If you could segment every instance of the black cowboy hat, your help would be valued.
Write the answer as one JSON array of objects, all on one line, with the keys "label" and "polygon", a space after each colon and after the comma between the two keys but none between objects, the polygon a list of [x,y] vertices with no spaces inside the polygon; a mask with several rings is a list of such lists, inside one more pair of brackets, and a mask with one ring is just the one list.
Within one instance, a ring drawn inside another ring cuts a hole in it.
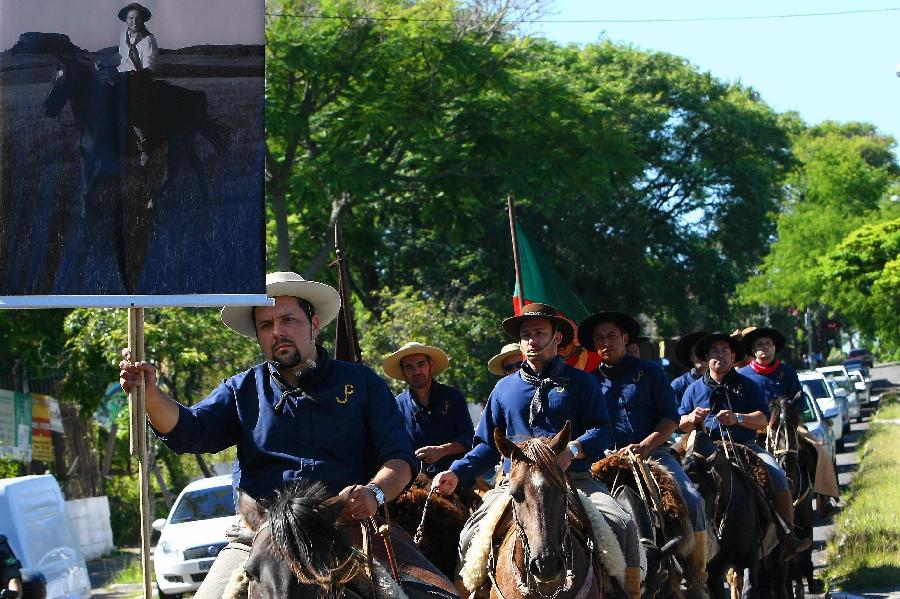
[{"label": "black cowboy hat", "polygon": [[727,333],[721,332],[715,332],[706,335],[696,342],[693,348],[695,355],[706,360],[710,346],[715,342],[720,341],[727,342],[735,355],[735,362],[741,360],[745,354],[744,349],[740,341],[739,341]]},{"label": "black cowboy hat", "polygon": [[767,337],[771,338],[775,346],[775,352],[781,351],[786,343],[786,339],[784,335],[775,329],[766,327],[759,327],[743,335],[742,341],[744,345],[745,350],[748,355],[752,354],[752,346],[756,339],[763,337]]},{"label": "black cowboy hat", "polygon": [[612,311],[605,311],[592,314],[581,323],[578,328],[578,338],[581,345],[587,349],[593,351],[597,351],[593,339],[593,332],[596,325],[602,322],[613,322],[621,328],[628,334],[629,342],[638,340],[640,328],[636,320],[624,313]]},{"label": "black cowboy hat", "polygon": [[558,310],[549,304],[539,303],[531,303],[525,305],[521,313],[515,316],[504,319],[502,323],[503,329],[514,339],[519,340],[519,330],[523,321],[530,318],[547,318],[562,334],[562,339],[560,345],[567,345],[571,343],[574,338],[574,332],[571,323],[566,318],[559,316]]},{"label": "black cowboy hat", "polygon": [[131,3],[119,10],[118,17],[124,23],[128,14],[132,10],[136,10],[140,12],[145,22],[150,20],[152,15],[151,11],[139,3]]},{"label": "black cowboy hat", "polygon": [[676,344],[674,352],[677,360],[682,364],[690,368],[694,365],[691,359],[691,353],[698,341],[711,333],[705,331],[695,331],[680,338]]}]

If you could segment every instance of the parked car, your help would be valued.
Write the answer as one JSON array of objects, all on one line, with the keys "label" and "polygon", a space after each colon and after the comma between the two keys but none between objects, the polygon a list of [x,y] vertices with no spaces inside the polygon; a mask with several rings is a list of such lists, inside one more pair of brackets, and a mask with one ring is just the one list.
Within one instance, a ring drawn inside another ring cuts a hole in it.
[{"label": "parked car", "polygon": [[835,396],[839,398],[843,398],[847,406],[847,411],[845,415],[844,429],[845,433],[850,431],[850,422],[855,419],[857,422],[861,421],[861,408],[853,384],[848,377],[841,376],[825,377]]},{"label": "parked car", "polygon": [[174,503],[167,518],[154,521],[152,527],[161,533],[155,549],[153,560],[159,598],[166,599],[197,590],[204,579],[216,557],[228,542],[224,532],[229,526],[238,522],[235,507],[231,475],[225,475],[194,481],[184,488]]},{"label": "parked car", "polygon": [[868,406],[872,403],[871,398],[871,380],[864,376],[863,371],[855,370],[849,371],[850,379],[854,384],[859,400],[861,406]]},{"label": "parked car", "polygon": [[844,449],[843,438],[844,424],[847,412],[846,401],[835,395],[822,374],[814,371],[804,371],[797,374],[804,390],[808,392],[814,398],[823,414],[829,412],[833,408],[837,408],[837,415],[830,420],[838,451]]},{"label": "parked car", "polygon": [[848,372],[858,371],[862,373],[865,378],[869,378],[870,375],[869,368],[862,360],[856,359],[850,360],[844,360],[843,365]]},{"label": "parked car", "polygon": [[857,359],[862,360],[869,368],[873,368],[874,366],[873,358],[871,354],[868,349],[864,348],[854,348],[849,351],[847,357],[848,360]]},{"label": "parked car", "polygon": [[824,412],[819,408],[818,404],[809,392],[804,389],[804,409],[800,418],[811,437],[822,444],[830,459],[835,460],[836,444],[835,437],[832,429],[831,420],[840,414],[836,406],[831,407],[828,411]]},{"label": "parked car", "polygon": [[74,527],[68,516],[64,498],[56,479],[50,475],[34,475],[0,480],[0,533],[5,535],[13,552],[22,565],[21,571],[24,579],[44,579],[46,599],[84,599],[91,596],[91,587],[85,562]]}]

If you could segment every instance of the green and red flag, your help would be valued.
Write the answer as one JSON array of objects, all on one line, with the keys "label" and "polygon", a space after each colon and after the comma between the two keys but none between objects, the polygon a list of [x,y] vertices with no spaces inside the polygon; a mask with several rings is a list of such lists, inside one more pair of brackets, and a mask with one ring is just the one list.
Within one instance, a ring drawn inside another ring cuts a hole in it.
[{"label": "green and red flag", "polygon": [[[550,304],[576,325],[590,315],[588,310],[559,273],[541,247],[531,239],[517,221],[515,227],[521,271],[522,293],[525,305],[536,302]],[[519,315],[521,311],[518,282],[514,288],[513,299],[514,314]]]}]

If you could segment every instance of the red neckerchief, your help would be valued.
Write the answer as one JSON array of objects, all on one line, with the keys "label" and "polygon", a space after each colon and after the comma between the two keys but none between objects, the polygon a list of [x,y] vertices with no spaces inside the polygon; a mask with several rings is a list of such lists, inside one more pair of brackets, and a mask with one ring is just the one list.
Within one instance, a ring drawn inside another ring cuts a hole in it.
[{"label": "red neckerchief", "polygon": [[759,363],[755,360],[751,361],[750,364],[752,368],[755,372],[764,376],[770,375],[776,371],[781,364],[780,360],[776,357],[769,366],[764,366]]}]

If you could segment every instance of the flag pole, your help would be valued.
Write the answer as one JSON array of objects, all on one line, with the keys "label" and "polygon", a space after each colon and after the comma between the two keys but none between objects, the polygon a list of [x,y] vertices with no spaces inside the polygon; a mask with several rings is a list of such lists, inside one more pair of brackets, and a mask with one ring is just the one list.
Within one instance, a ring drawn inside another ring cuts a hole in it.
[{"label": "flag pole", "polygon": [[[149,509],[148,446],[145,404],[145,385],[143,380],[129,393],[130,423],[129,437],[131,455],[137,458],[140,490],[140,500],[141,560],[143,576],[144,599],[152,598],[150,563],[150,546],[151,534]],[[131,352],[131,362],[144,361],[144,308],[129,308],[128,319],[128,346]]]},{"label": "flag pole", "polygon": [[519,253],[518,240],[516,229],[516,221],[515,210],[512,196],[510,195],[507,199],[509,219],[513,253],[518,300],[520,314],[524,307],[524,293],[522,277],[521,262]]},{"label": "flag pole", "polygon": [[336,359],[362,364],[362,359],[358,336],[356,332],[348,288],[349,282],[349,272],[344,252],[344,246],[339,218],[335,223],[335,245],[336,259],[331,266],[338,266],[338,288],[341,304],[337,321],[334,354]]}]

